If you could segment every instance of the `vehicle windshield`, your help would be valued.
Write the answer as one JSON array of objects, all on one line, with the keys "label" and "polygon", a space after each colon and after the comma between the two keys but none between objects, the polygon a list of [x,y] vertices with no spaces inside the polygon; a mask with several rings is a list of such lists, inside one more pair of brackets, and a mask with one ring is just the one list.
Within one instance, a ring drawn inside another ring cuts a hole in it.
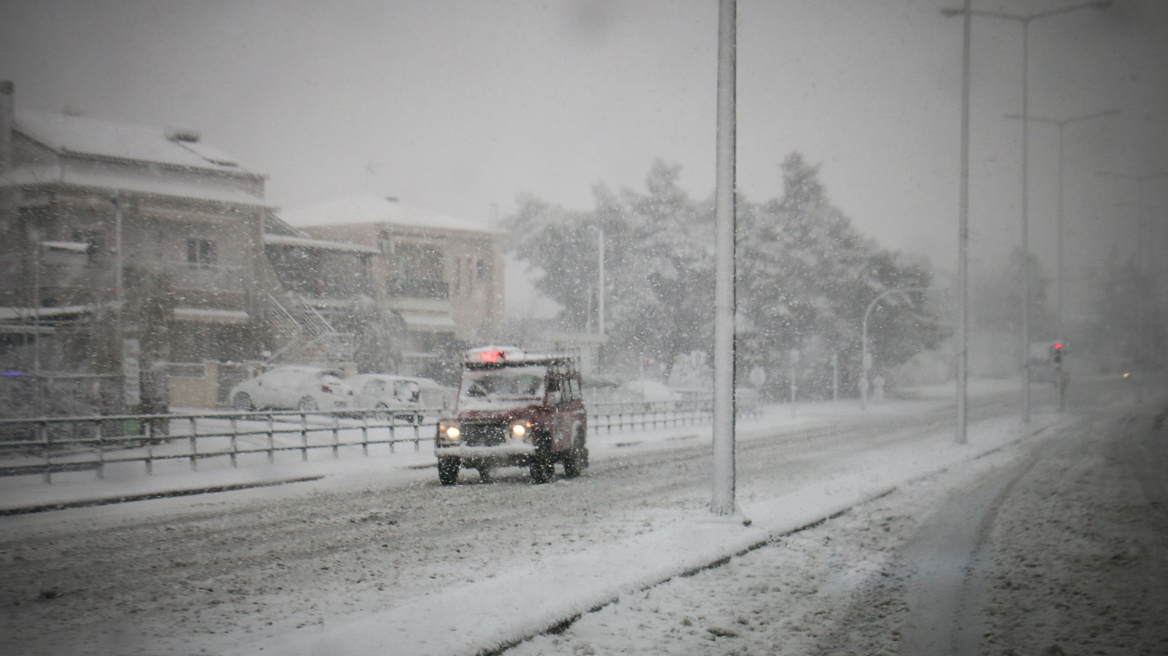
[{"label": "vehicle windshield", "polygon": [[463,408],[512,406],[525,404],[542,399],[545,393],[544,386],[546,367],[538,366],[525,366],[496,369],[476,369],[464,371],[460,387],[459,406]]}]

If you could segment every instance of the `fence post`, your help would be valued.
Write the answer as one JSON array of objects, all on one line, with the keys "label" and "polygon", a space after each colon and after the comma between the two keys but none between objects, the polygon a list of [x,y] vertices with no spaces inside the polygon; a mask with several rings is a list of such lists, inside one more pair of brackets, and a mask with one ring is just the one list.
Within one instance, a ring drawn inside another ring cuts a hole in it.
[{"label": "fence post", "polygon": [[334,412],[333,417],[334,422],[333,431],[333,441],[332,450],[334,459],[339,459],[339,415]]},{"label": "fence post", "polygon": [[153,475],[153,469],[152,467],[153,463],[153,446],[148,446],[148,450],[147,457],[145,463],[146,471],[147,475]]},{"label": "fence post", "polygon": [[413,423],[415,452],[420,452],[420,426],[421,418],[416,412],[412,417],[411,423]]},{"label": "fence post", "polygon": [[50,442],[50,437],[48,429],[48,422],[42,418],[38,424],[38,430],[41,434],[40,437],[43,444],[43,454],[45,469],[43,476],[44,481],[47,485],[52,483],[51,463]]},{"label": "fence post", "polygon": [[274,464],[274,422],[273,415],[269,412],[267,416],[268,459],[269,464]]},{"label": "fence post", "polygon": [[302,453],[302,461],[307,461],[308,443],[308,435],[306,415],[305,411],[300,413],[301,423]]},{"label": "fence post", "polygon": [[97,478],[103,480],[104,480],[104,468],[105,464],[104,441],[102,426],[102,421],[95,421],[95,429],[98,451],[99,464],[97,470]]},{"label": "fence post", "polygon": [[396,431],[398,415],[393,413],[387,415],[388,417],[387,430],[389,438],[389,445],[390,453],[392,454],[396,453],[395,444],[396,446]]},{"label": "fence post", "polygon": [[194,415],[190,417],[191,433],[189,437],[190,449],[190,466],[192,471],[197,471],[197,460],[198,456],[197,445],[197,419]]},{"label": "fence post", "polygon": [[230,419],[231,432],[230,441],[231,449],[230,460],[233,468],[238,468],[237,459],[238,450],[237,445],[237,439],[238,429],[236,416],[232,416]]},{"label": "fence post", "polygon": [[362,425],[361,429],[362,437],[362,448],[363,456],[368,456],[368,413],[364,412],[362,415]]}]

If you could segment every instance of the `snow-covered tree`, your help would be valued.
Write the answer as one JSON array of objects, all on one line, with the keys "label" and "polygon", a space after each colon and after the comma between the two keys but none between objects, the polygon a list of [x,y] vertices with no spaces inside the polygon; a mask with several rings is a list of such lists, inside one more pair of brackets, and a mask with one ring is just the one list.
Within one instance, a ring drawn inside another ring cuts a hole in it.
[{"label": "snow-covered tree", "polygon": [[[519,209],[507,219],[515,255],[537,273],[536,288],[563,306],[562,321],[569,327],[584,329],[595,325],[598,227],[604,228],[606,248],[606,324],[610,351],[671,362],[677,354],[711,350],[713,336],[714,224],[712,200],[692,201],[677,184],[680,167],[657,160],[646,179],[647,193],[594,187],[595,208],[587,212],[570,212],[528,195],[520,198]],[[927,287],[931,278],[926,268],[883,250],[854,230],[849,219],[829,202],[817,171],[796,152],[783,163],[784,196],[757,206],[738,199],[738,252],[739,366],[785,367],[791,349],[799,348],[822,360],[837,352],[858,361],[861,317],[868,303],[885,290]],[[899,364],[924,348],[935,347],[945,332],[919,298],[888,297],[871,319],[870,333],[884,365]]]},{"label": "snow-covered tree", "polygon": [[[880,249],[874,241],[857,233],[848,217],[830,203],[816,167],[809,164],[796,151],[783,162],[784,197],[739,212],[738,305],[754,328],[739,339],[739,364],[749,367],[759,365],[774,371],[786,371],[793,348],[800,352],[800,366],[805,369],[824,369],[832,354],[839,354],[846,388],[853,388],[851,381],[858,375],[861,329],[864,311],[877,296],[890,290],[928,288],[932,276],[923,265],[907,262],[897,254]],[[946,333],[922,298],[921,292],[885,296],[869,317],[870,350],[877,355],[878,368],[899,365],[919,351],[936,346]]]}]

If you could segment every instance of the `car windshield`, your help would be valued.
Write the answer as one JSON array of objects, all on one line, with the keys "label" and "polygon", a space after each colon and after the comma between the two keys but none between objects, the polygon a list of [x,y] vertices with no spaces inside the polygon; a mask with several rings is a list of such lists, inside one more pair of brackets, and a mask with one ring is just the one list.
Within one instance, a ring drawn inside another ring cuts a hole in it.
[{"label": "car windshield", "polygon": [[526,366],[497,369],[481,369],[464,371],[460,388],[459,402],[461,407],[511,405],[542,399],[544,394],[544,381],[547,367],[537,366]]}]

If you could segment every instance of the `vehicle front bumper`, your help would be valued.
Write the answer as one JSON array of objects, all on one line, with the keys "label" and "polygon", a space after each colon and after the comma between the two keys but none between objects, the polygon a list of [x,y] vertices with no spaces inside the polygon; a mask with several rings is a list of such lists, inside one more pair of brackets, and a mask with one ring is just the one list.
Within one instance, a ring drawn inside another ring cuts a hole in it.
[{"label": "vehicle front bumper", "polygon": [[536,457],[537,450],[534,445],[519,443],[490,446],[458,446],[436,447],[436,454],[440,460],[447,458],[456,458],[462,467],[474,469],[505,467],[525,467],[530,465]]},{"label": "vehicle front bumper", "polygon": [[488,446],[468,446],[464,445],[446,446],[439,446],[435,448],[435,452],[438,457],[451,456],[469,460],[495,460],[516,457],[526,458],[536,453],[536,446],[529,444],[519,443]]}]

